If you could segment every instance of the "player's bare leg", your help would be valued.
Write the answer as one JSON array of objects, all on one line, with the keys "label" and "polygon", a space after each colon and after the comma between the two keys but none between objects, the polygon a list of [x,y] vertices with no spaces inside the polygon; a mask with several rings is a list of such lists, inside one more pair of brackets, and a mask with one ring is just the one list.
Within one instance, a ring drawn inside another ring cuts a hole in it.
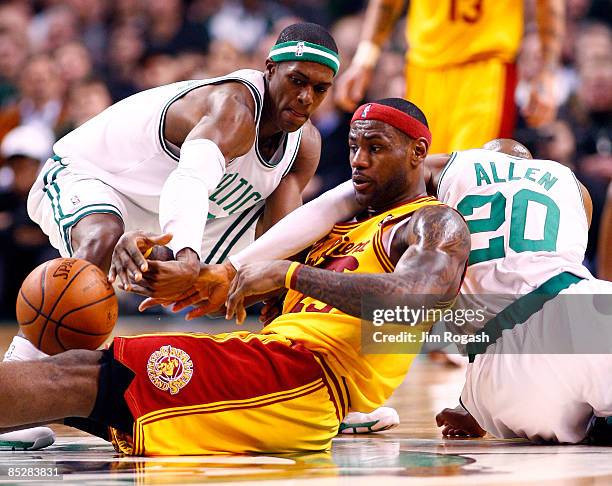
[{"label": "player's bare leg", "polygon": [[118,216],[108,213],[95,213],[89,215],[78,221],[71,230],[71,244],[74,251],[73,257],[83,259],[96,265],[105,272],[109,271],[113,251],[119,239],[124,232],[124,225],[122,220]]},{"label": "player's bare leg", "polygon": [[48,423],[68,417],[86,417],[92,412],[98,392],[98,381],[100,370],[99,362],[102,355],[100,351],[73,350],[41,360],[21,362],[0,362],[0,381],[1,385],[0,400],[0,428],[6,430],[14,430],[30,424]]},{"label": "player's bare leg", "polygon": [[453,409],[446,408],[436,416],[436,422],[439,427],[444,427],[442,431],[442,435],[447,436],[474,437],[482,437],[486,434],[485,430],[481,428],[474,418],[460,405]]}]

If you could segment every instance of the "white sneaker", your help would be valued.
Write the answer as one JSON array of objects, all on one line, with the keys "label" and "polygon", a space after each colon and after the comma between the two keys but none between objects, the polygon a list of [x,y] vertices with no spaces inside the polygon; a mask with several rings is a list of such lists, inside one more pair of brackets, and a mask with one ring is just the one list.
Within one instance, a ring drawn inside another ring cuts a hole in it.
[{"label": "white sneaker", "polygon": [[14,336],[14,337],[9,347],[4,356],[3,361],[26,361],[42,359],[50,356],[39,350],[25,338],[20,336]]},{"label": "white sneaker", "polygon": [[364,434],[387,430],[396,427],[400,422],[398,413],[395,409],[388,407],[380,407],[370,413],[352,412],[346,415],[339,428],[339,433],[350,434]]},{"label": "white sneaker", "polygon": [[55,440],[55,434],[49,427],[35,427],[34,428],[24,429],[6,433],[0,435],[0,450],[38,450],[53,444]]}]

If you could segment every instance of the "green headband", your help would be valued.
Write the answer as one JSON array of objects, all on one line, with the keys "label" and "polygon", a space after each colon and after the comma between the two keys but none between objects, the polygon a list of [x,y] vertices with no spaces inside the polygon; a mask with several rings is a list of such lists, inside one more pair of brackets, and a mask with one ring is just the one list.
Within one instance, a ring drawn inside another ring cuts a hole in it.
[{"label": "green headband", "polygon": [[306,61],[315,62],[326,66],[332,69],[335,77],[340,67],[339,55],[335,52],[318,44],[302,41],[290,41],[274,45],[270,51],[269,58],[276,62],[289,61]]}]

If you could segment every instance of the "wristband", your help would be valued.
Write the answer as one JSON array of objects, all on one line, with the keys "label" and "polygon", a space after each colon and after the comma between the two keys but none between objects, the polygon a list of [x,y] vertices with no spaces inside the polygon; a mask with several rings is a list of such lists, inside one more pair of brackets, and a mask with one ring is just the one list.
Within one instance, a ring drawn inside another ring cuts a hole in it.
[{"label": "wristband", "polygon": [[289,267],[285,276],[285,287],[288,289],[294,289],[295,285],[295,281],[297,277],[297,274],[302,265],[301,263],[297,262],[292,262]]},{"label": "wristband", "polygon": [[373,42],[366,40],[362,40],[358,45],[356,52],[353,58],[352,63],[353,64],[366,67],[371,68],[375,66],[379,58],[381,53],[381,49],[378,45]]}]

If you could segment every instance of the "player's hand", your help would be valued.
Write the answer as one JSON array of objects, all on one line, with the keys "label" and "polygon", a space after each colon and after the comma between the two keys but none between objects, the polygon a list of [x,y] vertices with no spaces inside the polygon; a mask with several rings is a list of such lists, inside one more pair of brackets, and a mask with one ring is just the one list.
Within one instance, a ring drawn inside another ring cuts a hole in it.
[{"label": "player's hand", "polygon": [[283,303],[285,295],[284,291],[282,294],[276,297],[264,300],[263,304],[258,321],[264,325],[268,324],[282,313]]},{"label": "player's hand", "polygon": [[137,293],[160,299],[175,300],[184,294],[195,282],[198,277],[200,266],[198,254],[189,248],[185,248],[177,253],[177,260],[173,261],[148,261],[148,270],[142,273],[142,279],[138,282],[131,282],[131,291]]},{"label": "player's hand", "polygon": [[194,306],[194,309],[189,312],[186,317],[187,320],[216,312],[224,308],[225,302],[231,282],[236,272],[230,261],[220,265],[201,265],[197,280],[195,281],[193,285],[174,300],[159,298],[148,298],[140,304],[139,309],[141,311],[156,305],[172,306],[172,311],[177,312],[189,306]]},{"label": "player's hand", "polygon": [[125,233],[121,236],[114,249],[108,276],[108,279],[112,284],[117,278],[119,287],[127,291],[133,290],[131,282],[139,282],[142,278],[142,272],[146,272],[150,266],[144,256],[145,252],[157,245],[165,245],[171,241],[172,235],[167,233],[159,235],[142,231],[132,231]]},{"label": "player's hand", "polygon": [[284,260],[276,260],[274,261],[266,261],[245,265],[240,268],[232,282],[226,303],[226,319],[231,320],[235,315],[237,324],[242,324],[246,318],[246,312],[244,302],[245,298],[252,295],[256,295],[267,294],[285,286],[285,276],[292,261]]},{"label": "player's hand", "polygon": [[335,84],[334,89],[336,105],[342,109],[348,112],[354,111],[358,103],[364,99],[367,90],[371,82],[374,72],[373,68],[360,65],[351,64],[344,73],[340,75]]},{"label": "player's hand", "polygon": [[187,321],[201,316],[217,312],[224,307],[232,280],[236,274],[236,270],[230,262],[218,265],[202,265],[197,281],[186,295],[175,303],[172,310],[176,312],[190,306],[195,306],[186,316]]},{"label": "player's hand", "polygon": [[527,105],[522,109],[522,113],[530,127],[540,127],[551,123],[555,120],[557,111],[557,105],[555,97],[555,71],[551,68],[543,67],[531,82],[529,99]]}]

